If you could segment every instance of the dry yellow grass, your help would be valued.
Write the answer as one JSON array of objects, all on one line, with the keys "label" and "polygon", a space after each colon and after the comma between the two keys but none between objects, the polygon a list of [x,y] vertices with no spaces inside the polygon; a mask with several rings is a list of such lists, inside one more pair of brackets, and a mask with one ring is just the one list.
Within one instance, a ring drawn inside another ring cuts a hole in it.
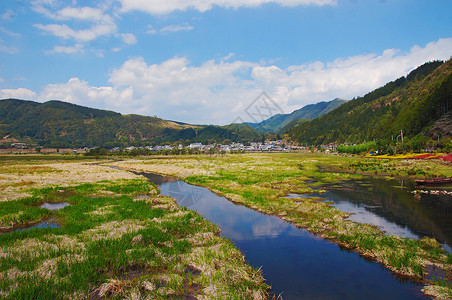
[{"label": "dry yellow grass", "polygon": [[[0,269],[0,298],[13,299],[16,295],[35,294],[33,289],[37,282],[43,284],[39,289],[50,295],[56,293],[66,299],[83,299],[100,296],[128,299],[161,299],[185,294],[207,299],[259,299],[266,296],[266,287],[261,274],[246,264],[241,253],[230,242],[218,236],[218,228],[203,219],[198,215],[177,205],[175,200],[169,197],[158,195],[158,191],[143,178],[130,172],[99,165],[112,161],[102,160],[93,160],[77,162],[66,162],[62,159],[57,161],[37,160],[32,162],[15,159],[8,163],[0,162],[0,201],[10,201],[15,204],[23,203],[19,199],[35,195],[37,188],[44,198],[54,194],[64,202],[66,196],[77,199],[71,202],[73,210],[64,210],[55,214],[62,218],[64,226],[58,229],[27,234],[16,239],[5,239],[0,245],[0,260],[9,262]],[[85,276],[74,276],[75,266],[85,266],[81,270],[89,269],[93,259],[109,255],[107,261],[114,262],[118,256],[127,261],[122,266],[101,265],[96,271],[100,279],[84,283]],[[142,268],[140,277],[124,278],[119,275],[132,265]],[[186,274],[186,266],[204,265],[205,274],[191,276]],[[75,278],[84,288],[66,290],[71,278]],[[235,285],[238,280],[247,286],[238,291]],[[108,245],[114,245],[107,251],[97,249]],[[22,215],[22,211],[18,209],[9,214]],[[159,241],[152,241],[155,232]],[[144,184],[146,188],[136,192]],[[219,252],[212,253],[213,246]],[[17,233],[6,233],[4,237]],[[236,274],[232,279],[228,274]],[[149,236],[149,230],[155,230]]]},{"label": "dry yellow grass", "polygon": [[97,162],[66,162],[68,163],[59,162],[34,165],[22,165],[22,164],[3,166],[0,167],[0,201],[6,201],[15,200],[31,196],[29,190],[32,188],[39,188],[53,186],[67,186],[76,185],[82,183],[93,183],[105,180],[132,179],[140,177],[132,173],[121,170],[105,167],[97,164],[104,161]]}]

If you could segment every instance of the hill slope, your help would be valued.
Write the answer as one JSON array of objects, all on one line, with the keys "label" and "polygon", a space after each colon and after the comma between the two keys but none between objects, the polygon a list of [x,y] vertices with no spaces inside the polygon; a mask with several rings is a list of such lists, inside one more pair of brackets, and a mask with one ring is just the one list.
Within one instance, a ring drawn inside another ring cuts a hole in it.
[{"label": "hill slope", "polygon": [[362,142],[366,140],[396,138],[403,129],[404,136],[411,137],[429,130],[435,122],[452,109],[452,60],[445,62],[436,61],[427,63],[410,72],[407,76],[388,83],[384,86],[356,99],[349,101],[335,110],[312,121],[298,125],[288,131],[289,135],[295,140],[305,144],[324,144],[336,142]]},{"label": "hill slope", "polygon": [[201,142],[206,143],[210,140],[220,142],[226,139],[234,140],[249,139],[249,134],[245,137],[231,128],[215,126],[197,126],[169,121],[154,117],[135,115],[122,115],[115,112],[90,108],[59,101],[50,101],[43,103],[13,99],[0,100],[0,137],[7,136],[20,141],[33,142],[45,147],[89,147],[98,146],[105,147],[126,146],[131,145],[138,146],[163,143],[164,142]]},{"label": "hill slope", "polygon": [[347,102],[347,100],[337,98],[333,100],[326,102],[321,102],[314,104],[306,105],[300,109],[296,110],[289,114],[278,114],[271,117],[270,118],[259,123],[245,123],[256,129],[276,133],[281,131],[285,131],[291,128],[290,123],[295,125],[294,121],[303,120],[311,120],[328,113],[338,107]]}]

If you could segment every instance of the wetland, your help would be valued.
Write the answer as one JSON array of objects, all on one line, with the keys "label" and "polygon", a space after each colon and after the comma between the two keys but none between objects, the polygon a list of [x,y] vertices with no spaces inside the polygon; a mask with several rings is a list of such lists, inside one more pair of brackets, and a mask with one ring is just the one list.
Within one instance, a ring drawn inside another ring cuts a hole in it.
[{"label": "wetland", "polygon": [[[160,157],[155,159],[133,160],[114,163],[118,166],[140,172],[150,172],[176,176],[188,183],[209,188],[213,192],[235,203],[269,215],[273,215],[298,227],[303,228],[317,237],[332,242],[369,260],[380,263],[383,267],[402,277],[422,284],[422,291],[428,295],[446,298],[450,297],[451,254],[447,252],[447,232],[440,237],[441,230],[445,228],[441,223],[450,219],[447,213],[438,221],[435,217],[421,218],[422,222],[429,219],[440,230],[416,230],[414,225],[406,226],[411,222],[402,218],[408,212],[402,212],[397,216],[402,222],[397,221],[396,218],[375,214],[381,222],[375,222],[369,217],[361,216],[362,220],[358,222],[350,220],[353,212],[342,211],[335,206],[334,199],[327,198],[340,187],[346,189],[350,182],[355,182],[371,194],[376,187],[370,187],[360,181],[375,178],[379,180],[402,179],[415,178],[416,170],[425,169],[431,174],[451,176],[452,170],[449,163],[430,161],[413,162],[402,160],[378,160],[331,155],[300,153],[288,154],[254,154],[215,156]],[[362,206],[363,211],[373,206],[364,202],[354,206]],[[402,205],[396,204],[397,209],[407,209]],[[303,198],[293,198],[294,194],[303,195]],[[428,210],[432,208],[421,206],[421,210]],[[419,201],[412,193],[412,201]],[[433,215],[442,213],[439,209]],[[353,199],[347,199],[351,205]],[[387,172],[394,172],[393,177]]]},{"label": "wetland", "polygon": [[142,177],[129,172],[98,166],[101,161],[89,160],[71,162],[62,157],[58,160],[50,160],[43,156],[24,161],[17,157],[2,165],[6,171],[1,174],[12,182],[22,180],[24,176],[35,180],[27,185],[15,185],[5,188],[4,197],[9,199],[0,202],[0,224],[4,232],[0,234],[0,299],[124,299],[163,299],[172,298],[205,299],[266,299],[267,287],[260,272],[249,265],[229,240],[218,235],[218,227],[194,212],[177,205],[174,199],[160,194],[155,186]]},{"label": "wetland", "polygon": [[246,260],[255,268],[261,268],[266,281],[271,287],[271,296],[276,297],[280,296],[284,299],[387,299],[391,298],[404,299],[427,299],[420,291],[420,284],[394,276],[390,271],[384,269],[378,264],[362,258],[356,253],[345,250],[330,242],[318,238],[314,235],[276,217],[258,212],[241,205],[237,205],[213,193],[206,188],[191,185],[171,177],[141,173],[159,186],[162,194],[172,197],[180,204],[199,213],[205,218],[221,228],[221,235],[231,240],[245,255]]},{"label": "wetland", "polygon": [[[7,299],[27,298],[34,294],[41,298],[147,298],[189,297],[201,299],[263,299],[280,296],[284,299],[309,298],[341,299],[346,298],[386,298],[396,294],[398,299],[451,298],[452,256],[450,252],[450,187],[441,187],[444,193],[414,186],[410,183],[417,176],[422,176],[418,170],[428,170],[428,175],[452,176],[451,164],[434,161],[412,163],[401,160],[375,160],[357,157],[303,153],[255,154],[160,156],[115,160],[111,159],[55,156],[7,156],[0,161],[0,226],[4,233],[0,234],[0,297]],[[58,224],[17,230],[45,223]]]}]

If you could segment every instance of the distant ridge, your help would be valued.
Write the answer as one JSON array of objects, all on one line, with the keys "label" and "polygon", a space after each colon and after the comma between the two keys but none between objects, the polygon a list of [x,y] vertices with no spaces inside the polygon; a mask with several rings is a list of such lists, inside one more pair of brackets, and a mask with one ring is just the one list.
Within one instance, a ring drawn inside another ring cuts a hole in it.
[{"label": "distant ridge", "polygon": [[[422,134],[432,136],[436,134],[438,138],[444,138],[452,135],[443,132],[445,128],[449,128],[451,114],[446,114],[452,110],[452,59],[446,62],[438,61],[428,62],[412,71],[405,77],[401,77],[363,96],[348,102],[336,109],[312,121],[299,124],[288,131],[292,139],[304,144],[353,143],[361,143],[365,141],[380,140],[384,139],[389,140],[396,139],[403,131],[404,137],[412,137]],[[436,132],[430,131],[435,123],[439,126]]]},{"label": "distant ridge", "polygon": [[306,105],[300,109],[296,110],[289,114],[278,114],[271,117],[259,123],[245,123],[259,130],[276,133],[287,130],[291,128],[290,124],[296,125],[293,122],[300,120],[311,120],[328,113],[338,107],[347,102],[347,100],[337,98],[331,101],[325,101],[314,104]]},{"label": "distant ridge", "polygon": [[7,137],[19,141],[46,147],[65,148],[92,147],[96,146],[110,148],[121,146],[141,146],[165,143],[180,143],[201,142],[205,144],[209,142],[221,142],[227,139],[233,141],[243,141],[256,138],[260,135],[248,125],[246,130],[238,130],[234,127],[207,125],[191,125],[180,122],[168,121],[155,117],[136,115],[123,115],[119,113],[105,110],[95,109],[55,100],[41,103],[16,99],[2,99],[0,103],[0,146],[4,144],[2,138]]},{"label": "distant ridge", "polygon": [[183,143],[200,142],[204,144],[213,143],[221,143],[226,140],[234,142],[258,141],[262,139],[261,133],[274,133],[287,132],[292,140],[304,144],[359,143],[364,141],[396,139],[402,131],[405,137],[414,137],[421,134],[436,139],[452,137],[452,59],[446,62],[436,61],[426,63],[412,71],[405,77],[401,77],[363,96],[349,101],[340,99],[308,105],[289,114],[280,114],[258,123],[231,124],[226,126],[204,125],[193,125],[175,121],[170,121],[155,117],[136,115],[124,115],[111,111],[91,108],[55,100],[41,103],[16,99],[0,99],[0,147],[6,147],[12,140],[45,147],[67,148],[90,147],[98,146],[108,148],[120,146],[142,146],[169,143]]}]

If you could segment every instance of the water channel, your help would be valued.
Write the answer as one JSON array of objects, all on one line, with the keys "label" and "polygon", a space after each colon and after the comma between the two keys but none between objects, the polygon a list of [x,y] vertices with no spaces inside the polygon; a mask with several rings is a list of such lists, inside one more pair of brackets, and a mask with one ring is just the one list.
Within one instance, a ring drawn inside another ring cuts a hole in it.
[{"label": "water channel", "polygon": [[281,295],[285,299],[429,299],[420,292],[421,286],[417,283],[399,278],[377,263],[369,261],[361,257],[356,253],[344,250],[334,243],[321,239],[310,233],[276,217],[263,214],[243,206],[236,205],[226,199],[215,194],[205,188],[191,185],[175,178],[146,173],[139,173],[159,186],[162,194],[170,196],[177,200],[178,204],[192,209],[217,225],[222,231],[221,235],[233,241],[245,256],[247,261],[255,268],[261,267],[267,283],[272,286],[271,294],[276,296]]},{"label": "water channel", "polygon": [[[388,180],[369,177],[364,179],[349,181],[343,181],[339,185],[325,186],[327,193],[323,194],[303,195],[292,194],[288,197],[301,199],[308,196],[320,197],[333,202],[335,207],[343,211],[353,213],[349,218],[351,221],[375,225],[387,233],[409,238],[418,239],[425,236],[437,239],[447,251],[451,253],[452,241],[452,196],[445,194],[435,194],[436,190],[445,188],[415,186],[414,181],[400,180]],[[422,188],[425,192],[415,196],[413,191]]]}]

